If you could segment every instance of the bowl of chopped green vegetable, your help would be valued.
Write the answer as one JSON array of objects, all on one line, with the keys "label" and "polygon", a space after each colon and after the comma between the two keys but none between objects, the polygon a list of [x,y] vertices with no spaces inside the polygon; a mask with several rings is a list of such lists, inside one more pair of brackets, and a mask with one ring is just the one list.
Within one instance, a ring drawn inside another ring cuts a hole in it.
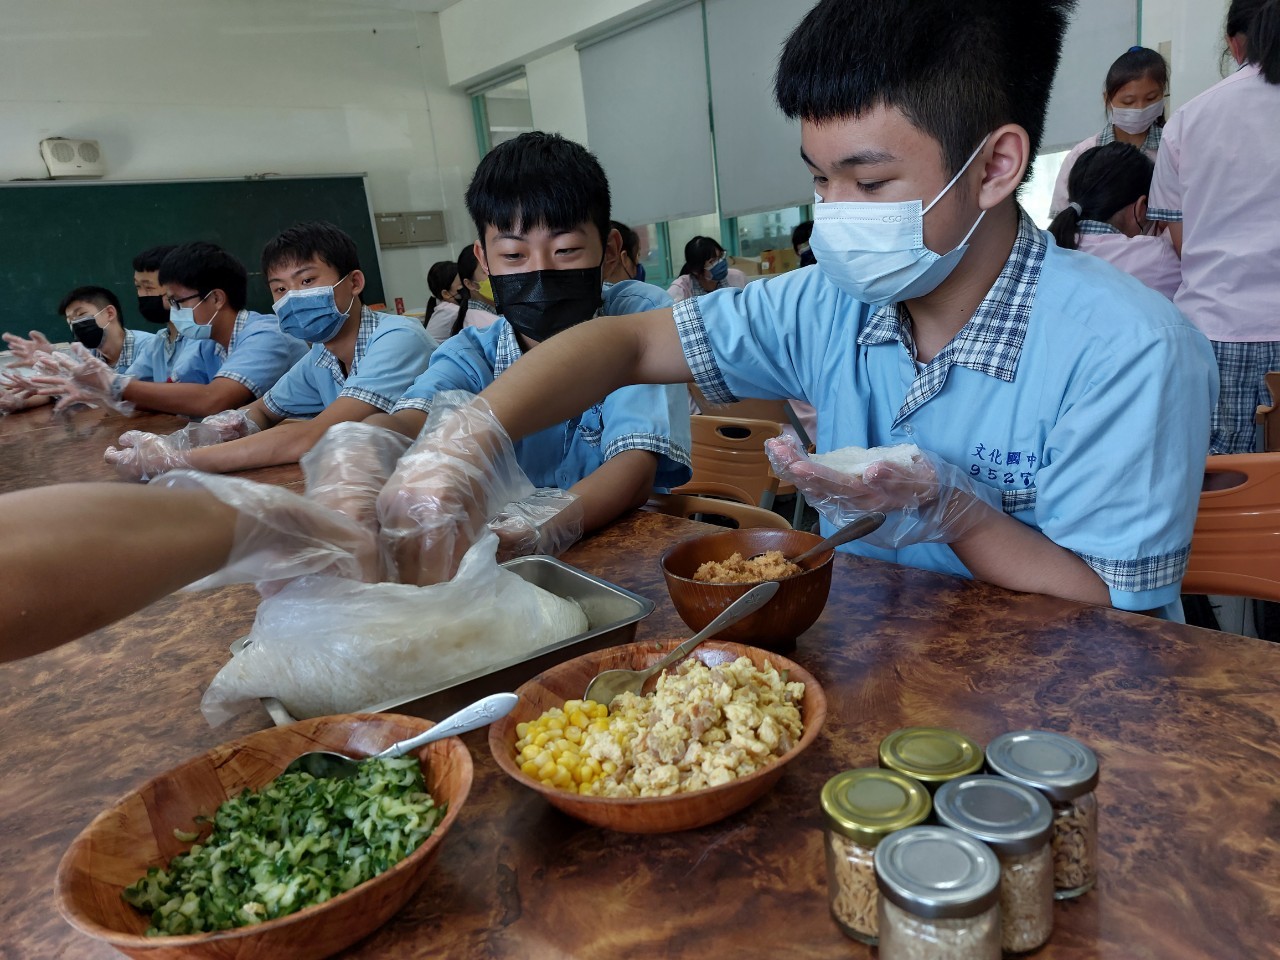
[{"label": "bowl of chopped green vegetable", "polygon": [[347,780],[318,780],[305,773],[281,775],[290,761],[308,750],[328,749],[355,757],[367,756],[432,727],[431,721],[391,714],[354,714],[311,719],[262,731],[224,745],[156,777],[95,818],[74,841],[59,865],[55,891],[60,911],[72,926],[132,957],[160,960],[183,958],[308,960],[332,955],[360,939],[389,919],[422,885],[446,833],[457,818],[471,787],[473,771],[469,751],[457,737],[437,741],[406,757],[362,763],[358,776]]}]

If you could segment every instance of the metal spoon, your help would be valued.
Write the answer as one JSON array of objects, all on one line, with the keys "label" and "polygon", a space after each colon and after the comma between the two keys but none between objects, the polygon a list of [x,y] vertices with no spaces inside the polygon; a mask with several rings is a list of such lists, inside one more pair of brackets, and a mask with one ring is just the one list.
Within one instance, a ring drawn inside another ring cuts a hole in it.
[{"label": "metal spoon", "polygon": [[608,705],[622,692],[640,693],[647,679],[686,657],[701,642],[753,613],[770,600],[780,587],[778,581],[767,581],[755,586],[732,603],[703,629],[677,647],[655,664],[645,670],[615,669],[602,671],[589,682],[583,698]]},{"label": "metal spoon", "polygon": [[855,519],[794,558],[788,558],[790,562],[800,565],[805,561],[827,550],[870,534],[880,527],[886,521],[886,515],[881,512],[871,512]]},{"label": "metal spoon", "polygon": [[513,693],[497,693],[484,698],[454,713],[425,732],[414,737],[399,741],[370,758],[353,758],[331,751],[313,751],[300,755],[287,766],[284,773],[306,772],[317,778],[347,779],[356,775],[361,759],[378,759],[399,757],[431,742],[484,727],[509,713],[517,703],[518,697]]}]

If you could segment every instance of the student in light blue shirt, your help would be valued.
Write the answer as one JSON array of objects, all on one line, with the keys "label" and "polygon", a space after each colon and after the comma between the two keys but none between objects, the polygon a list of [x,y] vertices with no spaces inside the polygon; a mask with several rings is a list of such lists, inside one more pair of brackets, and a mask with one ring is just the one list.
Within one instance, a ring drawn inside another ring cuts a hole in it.
[{"label": "student in light blue shirt", "polygon": [[[1070,2],[1051,0],[1018,9],[994,0],[882,0],[874,5],[821,0],[792,33],[779,62],[775,91],[783,113],[800,120],[802,154],[819,194],[810,244],[818,264],[741,290],[719,291],[663,311],[584,325],[530,353],[482,395],[498,422],[485,433],[525,437],[628,382],[696,382],[711,399],[726,402],[742,396],[806,399],[818,408],[819,449],[913,442],[924,451],[909,467],[877,462],[856,477],[813,464],[794,446],[779,444],[774,465],[831,519],[879,509],[891,513],[878,547],[861,540],[845,549],[1030,591],[1179,618],[1177,600],[1194,524],[1217,382],[1209,345],[1166,300],[1102,261],[1054,247],[1020,210],[1015,196],[1039,143]],[[434,502],[468,502],[457,457],[415,483]],[[473,430],[472,459],[495,440]],[[384,489],[383,497],[413,495],[406,489]]]},{"label": "student in light blue shirt", "polygon": [[[132,262],[134,284],[139,312],[143,319],[157,327],[156,336],[137,351],[134,361],[123,371],[125,375],[139,380],[159,383],[174,382],[173,372],[182,357],[193,348],[192,342],[181,337],[170,319],[170,306],[159,280],[159,270],[164,258],[174,249],[174,245],[161,245],[144,251],[135,256]],[[206,377],[193,382],[208,383],[208,378],[202,371],[201,376]]]},{"label": "student in light blue shirt", "polygon": [[[426,367],[436,343],[416,320],[370,311],[359,299],[366,283],[352,238],[333,224],[318,221],[295,225],[274,238],[263,251],[263,268],[283,333],[313,345],[278,381],[250,406],[208,417],[200,427],[216,426],[217,432],[189,428],[167,437],[133,431],[121,437],[121,447],[108,449],[106,457],[125,478],[143,480],[177,467],[191,467],[209,472],[226,472],[298,461],[333,424],[361,420],[375,412],[389,412],[406,388]],[[220,369],[219,376],[227,376],[231,360]],[[245,368],[236,366],[232,375],[244,375]]]}]

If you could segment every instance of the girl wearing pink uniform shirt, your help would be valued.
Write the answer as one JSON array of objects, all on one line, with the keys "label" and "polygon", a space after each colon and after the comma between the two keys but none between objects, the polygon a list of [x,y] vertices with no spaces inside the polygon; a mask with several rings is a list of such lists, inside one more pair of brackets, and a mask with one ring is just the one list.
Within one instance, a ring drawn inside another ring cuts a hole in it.
[{"label": "girl wearing pink uniform shirt", "polygon": [[1068,205],[1068,181],[1072,168],[1086,150],[1114,142],[1126,143],[1140,149],[1154,161],[1161,145],[1165,95],[1169,80],[1167,63],[1158,52],[1144,47],[1134,46],[1114,62],[1108,71],[1104,86],[1104,103],[1109,117],[1101,132],[1079,143],[1066,157],[1060,170],[1051,202],[1051,215],[1058,216]]},{"label": "girl wearing pink uniform shirt", "polygon": [[1069,204],[1049,225],[1059,247],[1079,250],[1105,260],[1172,300],[1181,282],[1181,263],[1169,237],[1145,235],[1148,228],[1147,207],[1154,166],[1150,158],[1133,146],[1117,142],[1084,151],[1071,173],[1068,185]]},{"label": "girl wearing pink uniform shirt", "polygon": [[1270,403],[1262,378],[1267,371],[1280,370],[1280,165],[1275,161],[1280,152],[1280,0],[1233,0],[1228,10],[1227,38],[1240,69],[1179,109],[1166,127],[1151,193],[1148,217],[1170,223],[1169,233],[1182,258],[1182,282],[1173,302],[1212,342],[1220,372],[1220,395],[1213,419],[1212,454],[1252,452],[1255,448],[1254,414],[1259,403]]}]

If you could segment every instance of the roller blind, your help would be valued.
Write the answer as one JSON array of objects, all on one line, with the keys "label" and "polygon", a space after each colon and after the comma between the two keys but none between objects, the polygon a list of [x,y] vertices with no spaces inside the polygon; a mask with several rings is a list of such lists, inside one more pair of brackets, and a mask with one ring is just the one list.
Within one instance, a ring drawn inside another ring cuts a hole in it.
[{"label": "roller blind", "polygon": [[775,105],[772,88],[774,73],[784,40],[812,6],[812,0],[706,0],[707,30],[717,169],[722,217],[729,217],[811,203],[813,194],[812,180],[800,158],[799,123],[787,120]]},{"label": "roller blind", "polygon": [[1112,62],[1138,41],[1138,0],[1079,0],[1068,32],[1052,94],[1041,151],[1045,153],[1068,149],[1101,129],[1105,121],[1102,94],[1106,73]]},{"label": "roller blind", "polygon": [[581,49],[580,56],[589,146],[603,164],[610,182],[615,220],[640,224],[708,214],[715,210],[711,133],[706,92],[706,59],[701,5],[693,4]]}]

